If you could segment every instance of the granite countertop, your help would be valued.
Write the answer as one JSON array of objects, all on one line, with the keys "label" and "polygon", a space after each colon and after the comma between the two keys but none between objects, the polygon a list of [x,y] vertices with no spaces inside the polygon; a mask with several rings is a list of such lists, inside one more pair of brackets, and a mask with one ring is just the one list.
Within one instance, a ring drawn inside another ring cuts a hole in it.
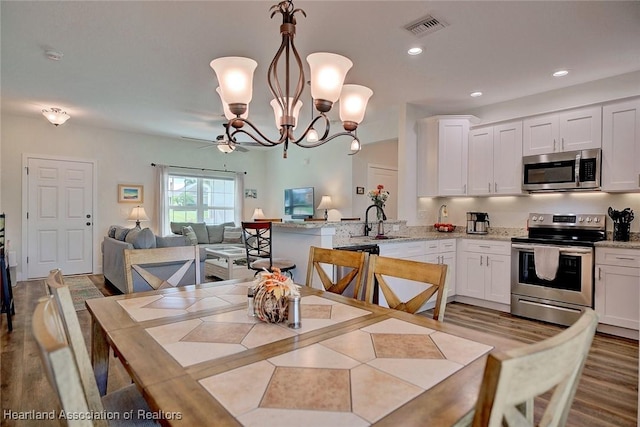
[{"label": "granite countertop", "polygon": [[596,248],[601,247],[617,248],[624,249],[640,249],[640,240],[633,240],[626,242],[607,240],[595,243]]}]

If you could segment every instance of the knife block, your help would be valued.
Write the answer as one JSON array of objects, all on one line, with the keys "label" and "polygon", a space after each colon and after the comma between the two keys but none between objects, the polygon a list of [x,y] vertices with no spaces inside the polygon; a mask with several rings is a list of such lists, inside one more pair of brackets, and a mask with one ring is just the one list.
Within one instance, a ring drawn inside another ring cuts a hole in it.
[{"label": "knife block", "polygon": [[629,241],[630,237],[630,223],[622,223],[614,222],[613,227],[613,241],[621,241],[625,242]]}]

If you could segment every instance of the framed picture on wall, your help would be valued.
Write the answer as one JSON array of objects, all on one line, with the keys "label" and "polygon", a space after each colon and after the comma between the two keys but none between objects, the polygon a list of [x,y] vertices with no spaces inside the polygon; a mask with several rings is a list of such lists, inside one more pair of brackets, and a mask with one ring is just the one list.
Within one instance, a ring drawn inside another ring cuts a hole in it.
[{"label": "framed picture on wall", "polygon": [[364,195],[364,187],[358,187],[360,186],[356,187],[356,194],[362,195],[363,193]]},{"label": "framed picture on wall", "polygon": [[123,184],[118,184],[118,203],[143,203],[143,185]]}]

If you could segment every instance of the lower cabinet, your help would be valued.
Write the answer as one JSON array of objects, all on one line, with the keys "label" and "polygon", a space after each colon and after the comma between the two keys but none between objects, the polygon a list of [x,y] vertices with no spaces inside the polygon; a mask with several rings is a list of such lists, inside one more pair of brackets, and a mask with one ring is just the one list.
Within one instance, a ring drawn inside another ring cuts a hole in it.
[{"label": "lower cabinet", "polygon": [[595,289],[594,303],[596,311],[600,317],[599,322],[603,324],[621,327],[635,330],[639,330],[640,282],[640,251],[631,249],[601,248],[596,248]]},{"label": "lower cabinet", "polygon": [[456,257],[456,239],[447,239],[445,240],[436,240],[427,242],[427,253],[426,262],[438,264],[443,264],[447,265],[447,275],[446,279],[448,292],[446,296],[451,297],[456,295]]},{"label": "lower cabinet", "polygon": [[510,290],[511,266],[510,255],[511,247],[510,242],[462,239],[458,259],[458,269],[456,291],[458,295],[505,304],[510,304]]}]

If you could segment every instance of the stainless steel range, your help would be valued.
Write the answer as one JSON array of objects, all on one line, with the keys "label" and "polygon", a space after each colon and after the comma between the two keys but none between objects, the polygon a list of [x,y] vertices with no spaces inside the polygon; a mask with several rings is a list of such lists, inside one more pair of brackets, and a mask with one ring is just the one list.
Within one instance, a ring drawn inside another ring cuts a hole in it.
[{"label": "stainless steel range", "polygon": [[512,238],[511,314],[564,325],[569,325],[576,321],[585,307],[593,307],[594,279],[594,242],[606,239],[605,215],[591,214],[550,214],[530,213],[529,218],[529,228],[528,237]]}]

